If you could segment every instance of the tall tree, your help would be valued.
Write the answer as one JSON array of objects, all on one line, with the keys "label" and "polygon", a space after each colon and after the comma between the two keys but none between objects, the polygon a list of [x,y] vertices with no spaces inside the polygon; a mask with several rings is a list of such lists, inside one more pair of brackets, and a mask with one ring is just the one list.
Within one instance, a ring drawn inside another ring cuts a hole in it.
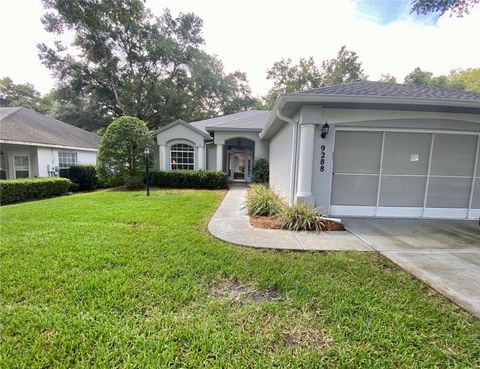
[{"label": "tall tree", "polygon": [[336,58],[322,62],[322,82],[324,86],[341,84],[363,80],[365,80],[368,76],[363,72],[362,65],[356,52],[347,50],[345,45],[343,45],[338,53]]},{"label": "tall tree", "polygon": [[8,77],[0,78],[0,107],[18,107],[20,106],[38,111],[43,112],[43,108],[41,104],[41,97],[39,92],[35,89],[33,85],[29,83],[21,84],[15,84],[12,79]]},{"label": "tall tree", "polygon": [[323,61],[319,69],[311,56],[309,59],[301,58],[298,64],[293,64],[291,59],[284,59],[275,63],[267,72],[267,79],[273,80],[273,86],[264,98],[265,107],[270,108],[272,107],[280,93],[291,92],[331,85],[353,82],[366,79],[367,77],[362,69],[362,65],[356,52],[347,50],[346,46],[342,46],[336,57],[329,60]]},{"label": "tall tree", "polygon": [[433,73],[427,71],[423,71],[420,67],[418,67],[404,77],[404,83],[409,84],[422,85],[426,86],[430,84],[431,84]]},{"label": "tall tree", "polygon": [[448,12],[457,16],[457,17],[461,17],[465,14],[468,14],[470,9],[480,2],[480,0],[411,0],[411,12],[418,14],[426,14],[436,12],[440,13],[442,15]]},{"label": "tall tree", "polygon": [[[193,14],[184,14],[174,17],[166,9],[161,17],[155,17],[145,6],[143,0],[42,0],[47,11],[42,20],[46,31],[60,35],[70,31],[74,36],[72,44],[67,46],[59,42],[52,46],[38,44],[41,61],[54,73],[64,98],[69,97],[72,107],[81,106],[80,112],[69,113],[81,117],[85,106],[95,109],[95,114],[102,117],[104,126],[114,118],[123,115],[135,116],[147,122],[149,128],[155,128],[177,118],[189,120],[250,107],[253,103],[245,76],[241,73],[226,74],[221,63],[201,50],[204,41],[202,37],[202,20]],[[208,73],[215,78],[203,78]]]},{"label": "tall tree", "polygon": [[397,83],[397,81],[396,77],[387,73],[388,74],[382,74],[379,80],[379,82]]},{"label": "tall tree", "polygon": [[462,89],[468,91],[480,93],[480,68],[469,68],[465,69],[457,69],[450,71],[448,76],[449,84],[452,88]]},{"label": "tall tree", "polygon": [[432,86],[457,89],[480,93],[480,68],[455,69],[450,71],[449,75],[443,75],[435,76],[430,72],[421,70],[421,68],[417,67],[405,77],[404,82],[409,84],[413,84],[425,86]]},{"label": "tall tree", "polygon": [[272,107],[280,93],[290,92],[319,87],[322,83],[322,75],[315,63],[312,57],[308,58],[309,59],[301,58],[298,64],[292,64],[292,59],[283,59],[279,62],[275,62],[273,66],[267,71],[267,79],[273,80],[273,86],[264,98],[265,104],[268,108]]}]

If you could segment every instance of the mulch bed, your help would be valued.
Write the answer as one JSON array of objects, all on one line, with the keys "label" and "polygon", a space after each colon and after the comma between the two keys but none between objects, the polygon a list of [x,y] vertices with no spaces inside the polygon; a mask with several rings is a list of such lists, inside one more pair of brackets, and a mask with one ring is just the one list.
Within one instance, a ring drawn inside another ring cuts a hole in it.
[{"label": "mulch bed", "polygon": [[[259,216],[257,217],[250,217],[250,223],[253,227],[257,228],[270,229],[282,229],[281,225],[277,219],[273,217],[263,216]],[[346,231],[343,225],[339,223],[329,220],[324,220],[324,231]]]}]

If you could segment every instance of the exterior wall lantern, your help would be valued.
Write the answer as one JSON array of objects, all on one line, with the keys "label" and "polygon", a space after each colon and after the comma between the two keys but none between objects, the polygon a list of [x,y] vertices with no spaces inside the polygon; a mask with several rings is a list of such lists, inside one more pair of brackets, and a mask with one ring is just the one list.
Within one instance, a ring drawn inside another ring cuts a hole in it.
[{"label": "exterior wall lantern", "polygon": [[326,123],[322,126],[321,131],[321,138],[324,139],[325,139],[329,132],[329,127],[328,122],[324,122]]},{"label": "exterior wall lantern", "polygon": [[149,168],[149,163],[150,149],[149,147],[145,147],[144,151],[146,171],[146,180],[147,196],[150,196],[150,190],[149,192],[150,187]]}]

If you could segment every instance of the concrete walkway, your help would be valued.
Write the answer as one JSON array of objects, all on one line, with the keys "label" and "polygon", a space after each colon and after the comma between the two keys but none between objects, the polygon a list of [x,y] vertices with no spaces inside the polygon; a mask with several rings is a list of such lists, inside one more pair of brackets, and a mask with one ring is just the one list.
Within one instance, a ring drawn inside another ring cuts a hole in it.
[{"label": "concrete walkway", "polygon": [[260,229],[252,227],[249,222],[249,217],[244,204],[247,194],[247,188],[245,185],[233,184],[208,225],[209,232],[214,236],[222,240],[239,245],[261,248],[283,249],[309,251],[324,251],[331,250],[344,251],[348,250],[365,251],[373,251],[366,243],[350,233],[345,231],[341,232],[325,232],[321,233],[313,232],[298,232],[283,230]]}]

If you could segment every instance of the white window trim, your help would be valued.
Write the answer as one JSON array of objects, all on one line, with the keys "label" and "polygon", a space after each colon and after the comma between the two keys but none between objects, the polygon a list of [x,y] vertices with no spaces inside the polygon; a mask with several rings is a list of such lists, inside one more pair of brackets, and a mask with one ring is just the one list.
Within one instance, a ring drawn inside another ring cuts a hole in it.
[{"label": "white window trim", "polygon": [[[461,219],[476,219],[480,213],[480,209],[472,208],[474,187],[478,174],[476,170],[480,154],[480,133],[473,131],[465,131],[414,129],[381,128],[359,127],[347,127],[337,126],[335,131],[374,132],[382,133],[381,160],[379,173],[348,173],[338,172],[337,175],[379,176],[379,181],[377,191],[377,206],[371,206],[337,205],[330,203],[330,214],[333,216],[363,216],[370,217],[374,216],[381,217],[396,217],[431,218],[436,219],[440,218]],[[379,200],[384,150],[384,140],[386,132],[423,133],[427,133],[432,135],[430,146],[430,151],[427,171],[427,175],[419,175],[397,174],[394,176],[421,176],[426,177],[425,193],[423,210],[420,215],[419,207],[385,207],[379,206]],[[474,164],[472,176],[440,176],[431,174],[431,163],[433,151],[433,146],[436,134],[451,134],[476,136],[477,140],[476,147],[476,155],[474,158]],[[471,179],[471,186],[468,205],[468,208],[431,208],[427,207],[428,190],[431,178],[435,177],[458,178],[464,178]],[[333,175],[332,177],[332,188],[333,186]]]},{"label": "white window trim", "polygon": [[28,159],[28,177],[26,178],[31,178],[31,163],[30,156],[25,154],[21,155],[14,155],[12,156],[13,164],[13,171],[14,179],[17,179],[17,170],[15,164],[15,158],[18,157],[27,157]]},{"label": "white window trim", "polygon": [[[195,170],[197,169],[196,156],[197,158],[196,151],[196,146],[193,144],[189,142],[185,141],[175,141],[170,143],[168,147],[169,157],[169,171],[178,170],[180,169],[173,169],[172,164],[172,148],[177,145],[185,145],[190,146],[193,150],[192,149],[193,155],[193,168],[187,170]],[[174,151],[181,152],[191,152],[189,151],[182,151],[176,150]]]}]

